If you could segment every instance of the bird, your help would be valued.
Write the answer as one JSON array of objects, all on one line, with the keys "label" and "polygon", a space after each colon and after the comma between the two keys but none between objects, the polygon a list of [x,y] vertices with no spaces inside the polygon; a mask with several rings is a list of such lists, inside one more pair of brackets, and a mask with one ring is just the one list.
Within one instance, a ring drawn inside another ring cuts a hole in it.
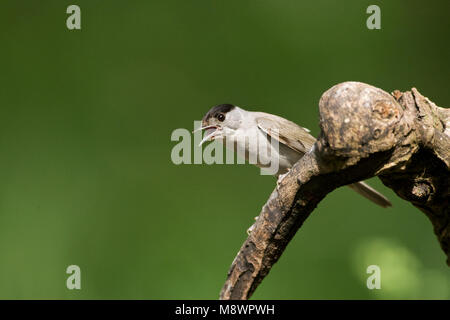
[{"label": "bird", "polygon": [[[272,173],[279,179],[289,172],[290,168],[312,148],[316,140],[307,128],[302,127],[291,121],[279,116],[265,112],[249,111],[232,104],[227,103],[214,106],[203,116],[201,126],[194,131],[205,131],[204,138],[200,141],[200,146],[207,141],[217,140],[223,143],[226,147],[243,153],[246,159],[257,159],[252,163],[261,168],[269,168],[274,160],[278,162],[277,170]],[[352,189],[374,203],[384,208],[392,206],[391,202],[383,195],[363,181],[347,185]],[[274,148],[271,139],[276,139],[278,148]],[[257,144],[258,148],[250,147]]]}]

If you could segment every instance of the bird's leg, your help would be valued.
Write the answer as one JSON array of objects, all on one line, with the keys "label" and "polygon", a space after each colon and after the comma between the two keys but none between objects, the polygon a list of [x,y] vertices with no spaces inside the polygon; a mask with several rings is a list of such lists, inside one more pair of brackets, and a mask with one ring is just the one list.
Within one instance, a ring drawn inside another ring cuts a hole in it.
[{"label": "bird's leg", "polygon": [[[252,224],[247,230],[247,234],[250,235],[254,228],[255,224]],[[259,217],[260,216],[256,216],[255,218],[254,216],[255,221],[257,221]]]},{"label": "bird's leg", "polygon": [[286,173],[278,175],[277,182],[277,190],[279,187],[281,182],[284,178],[289,172],[290,170],[290,168],[288,168]]}]

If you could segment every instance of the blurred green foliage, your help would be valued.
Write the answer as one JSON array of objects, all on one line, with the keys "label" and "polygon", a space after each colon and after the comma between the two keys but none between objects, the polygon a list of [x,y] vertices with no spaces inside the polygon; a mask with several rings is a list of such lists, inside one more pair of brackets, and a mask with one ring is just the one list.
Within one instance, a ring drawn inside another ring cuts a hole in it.
[{"label": "blurred green foliage", "polygon": [[[334,84],[348,80],[362,81],[387,90],[407,90],[414,86],[440,106],[449,106],[450,51],[447,1],[320,1],[274,0],[185,1],[3,0],[0,5],[0,298],[38,299],[216,299],[225,279],[226,273],[250,226],[275,185],[275,178],[259,175],[259,169],[248,165],[174,165],[171,161],[171,132],[177,128],[192,129],[193,120],[199,120],[212,105],[228,102],[250,109],[278,114],[311,129],[315,135],[319,132],[317,103],[322,93]],[[346,188],[337,189],[318,206],[257,291],[253,298],[293,299],[388,298],[449,298],[449,270],[427,217],[395,195],[374,178],[370,183],[391,198],[395,207],[384,211]],[[66,7],[74,2],[82,8],[82,31],[71,31],[66,28]],[[65,268],[73,263],[82,267],[82,290],[67,290]],[[367,263],[381,265],[382,290],[366,289]],[[381,5],[382,30],[366,29],[366,8],[371,4]]]}]

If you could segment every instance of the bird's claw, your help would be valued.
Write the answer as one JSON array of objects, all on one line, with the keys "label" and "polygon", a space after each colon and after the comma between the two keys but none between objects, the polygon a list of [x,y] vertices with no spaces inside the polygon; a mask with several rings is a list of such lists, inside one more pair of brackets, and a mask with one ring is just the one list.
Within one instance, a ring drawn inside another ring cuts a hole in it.
[{"label": "bird's claw", "polygon": [[[249,236],[255,227],[255,224],[252,224],[246,231]],[[254,216],[255,221],[257,221],[259,217],[260,216],[256,216],[255,218]]]},{"label": "bird's claw", "polygon": [[290,168],[289,168],[286,173],[282,174],[279,175],[277,179],[277,189],[279,188],[282,181],[287,175],[290,171]]}]

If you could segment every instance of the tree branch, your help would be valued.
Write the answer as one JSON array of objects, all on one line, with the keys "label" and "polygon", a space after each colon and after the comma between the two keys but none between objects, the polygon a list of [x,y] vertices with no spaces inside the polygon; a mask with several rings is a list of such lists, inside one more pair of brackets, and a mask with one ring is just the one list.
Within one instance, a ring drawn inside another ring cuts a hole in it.
[{"label": "tree branch", "polygon": [[438,239],[450,265],[450,217],[449,204],[450,126],[450,109],[439,108],[415,89],[403,93],[396,91],[391,95],[380,89],[358,82],[344,82],[333,87],[323,94],[319,103],[321,132],[312,150],[299,160],[277,186],[264,206],[254,227],[232,264],[219,299],[248,299],[279,258],[292,238],[320,201],[329,193],[338,187],[377,176],[400,197],[410,202],[424,212],[431,221]]}]

